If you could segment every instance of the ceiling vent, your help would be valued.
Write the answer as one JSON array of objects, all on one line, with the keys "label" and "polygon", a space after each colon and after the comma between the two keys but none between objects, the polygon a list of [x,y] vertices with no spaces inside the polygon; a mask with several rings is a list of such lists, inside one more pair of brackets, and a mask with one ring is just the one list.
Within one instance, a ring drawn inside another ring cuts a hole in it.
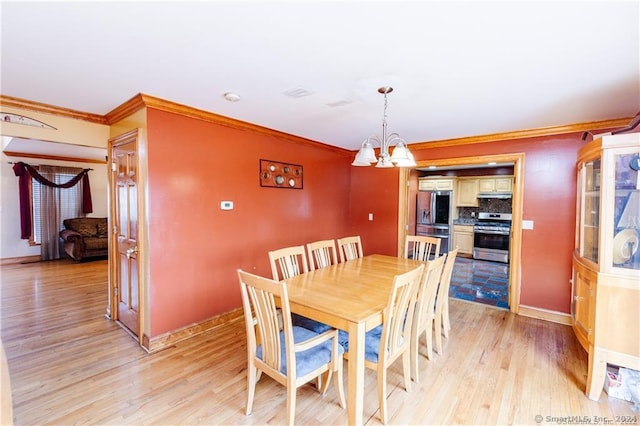
[{"label": "ceiling vent", "polygon": [[333,108],[335,107],[339,107],[347,105],[353,102],[352,101],[351,99],[345,99],[339,101],[327,104],[328,106]]},{"label": "ceiling vent", "polygon": [[296,88],[290,89],[282,93],[286,96],[294,98],[299,98],[311,95],[313,92],[303,88],[297,87],[299,88]]}]

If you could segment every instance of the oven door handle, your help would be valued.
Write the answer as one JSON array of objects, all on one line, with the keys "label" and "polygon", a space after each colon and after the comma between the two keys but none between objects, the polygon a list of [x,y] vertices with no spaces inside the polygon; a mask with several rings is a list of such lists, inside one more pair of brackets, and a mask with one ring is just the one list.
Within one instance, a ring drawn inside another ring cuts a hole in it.
[{"label": "oven door handle", "polygon": [[478,234],[484,234],[499,235],[503,235],[508,236],[509,234],[502,231],[481,230],[475,230],[474,232]]}]

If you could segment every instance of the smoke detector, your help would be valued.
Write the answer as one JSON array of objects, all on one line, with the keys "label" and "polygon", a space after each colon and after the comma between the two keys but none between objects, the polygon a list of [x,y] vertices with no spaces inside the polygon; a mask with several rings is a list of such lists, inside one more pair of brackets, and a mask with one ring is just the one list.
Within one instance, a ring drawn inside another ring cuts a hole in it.
[{"label": "smoke detector", "polygon": [[239,97],[241,96],[236,93],[231,92],[227,92],[223,94],[223,96],[227,101],[232,102],[238,102],[241,98]]}]

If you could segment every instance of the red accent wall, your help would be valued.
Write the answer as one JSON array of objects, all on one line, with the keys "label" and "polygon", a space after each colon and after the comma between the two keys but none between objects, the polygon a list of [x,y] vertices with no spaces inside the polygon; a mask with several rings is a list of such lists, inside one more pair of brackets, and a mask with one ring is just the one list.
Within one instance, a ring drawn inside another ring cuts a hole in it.
[{"label": "red accent wall", "polygon": [[[350,235],[360,235],[362,240],[364,254],[383,254],[395,256],[397,251],[397,235],[399,184],[399,174],[397,168],[381,169],[373,167],[357,167],[351,166],[351,196],[349,205]],[[373,213],[373,221],[369,221],[369,213]]]},{"label": "red accent wall", "polygon": [[[316,240],[341,237],[348,234],[350,175],[350,154],[273,136],[240,130],[149,108],[147,120],[148,154],[148,213],[150,261],[149,270],[151,337],[201,321],[242,306],[236,272],[238,268],[264,276],[271,276],[267,251],[282,247],[303,244]],[[259,162],[260,158],[303,165],[304,185],[303,190],[260,187]],[[224,200],[234,201],[234,210],[222,211],[219,203]]]},{"label": "red accent wall", "polygon": [[[563,135],[418,150],[412,150],[417,160],[438,159],[525,152],[523,218],[534,222],[534,229],[522,231],[522,257],[521,304],[564,313],[570,313],[570,300],[571,256],[574,246],[576,179],[575,164],[579,147],[583,145],[580,133]],[[398,170],[383,170],[353,167],[351,180],[352,194],[350,201],[350,225],[353,233],[360,233],[363,237],[363,245],[366,253],[378,252],[395,255],[397,243]],[[374,212],[374,222],[368,222],[366,212]]]},{"label": "red accent wall", "polygon": [[[151,338],[242,306],[235,269],[239,268],[270,277],[267,252],[273,249],[322,239],[361,234],[365,253],[396,254],[399,170],[349,166],[353,155],[276,136],[240,130],[149,108],[147,120],[149,175],[148,211],[150,263]],[[580,133],[413,151],[416,159],[435,159],[522,152],[526,154],[524,180],[524,219],[534,220],[534,230],[523,230],[521,304],[566,313],[570,311],[571,256],[575,229],[575,164],[578,148],[583,144]],[[260,158],[304,165],[304,190],[260,188],[258,170]],[[234,201],[234,211],[222,211],[219,206],[222,200]],[[369,212],[374,214],[374,221],[368,221]]]}]

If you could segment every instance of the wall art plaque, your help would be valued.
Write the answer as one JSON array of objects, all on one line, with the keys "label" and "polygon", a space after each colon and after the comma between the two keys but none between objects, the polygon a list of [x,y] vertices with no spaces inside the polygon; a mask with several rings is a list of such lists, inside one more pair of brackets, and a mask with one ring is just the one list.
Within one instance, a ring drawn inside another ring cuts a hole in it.
[{"label": "wall art plaque", "polygon": [[263,187],[270,187],[296,189],[303,189],[303,166],[296,164],[284,163],[276,161],[261,159],[260,162],[260,185]]}]

